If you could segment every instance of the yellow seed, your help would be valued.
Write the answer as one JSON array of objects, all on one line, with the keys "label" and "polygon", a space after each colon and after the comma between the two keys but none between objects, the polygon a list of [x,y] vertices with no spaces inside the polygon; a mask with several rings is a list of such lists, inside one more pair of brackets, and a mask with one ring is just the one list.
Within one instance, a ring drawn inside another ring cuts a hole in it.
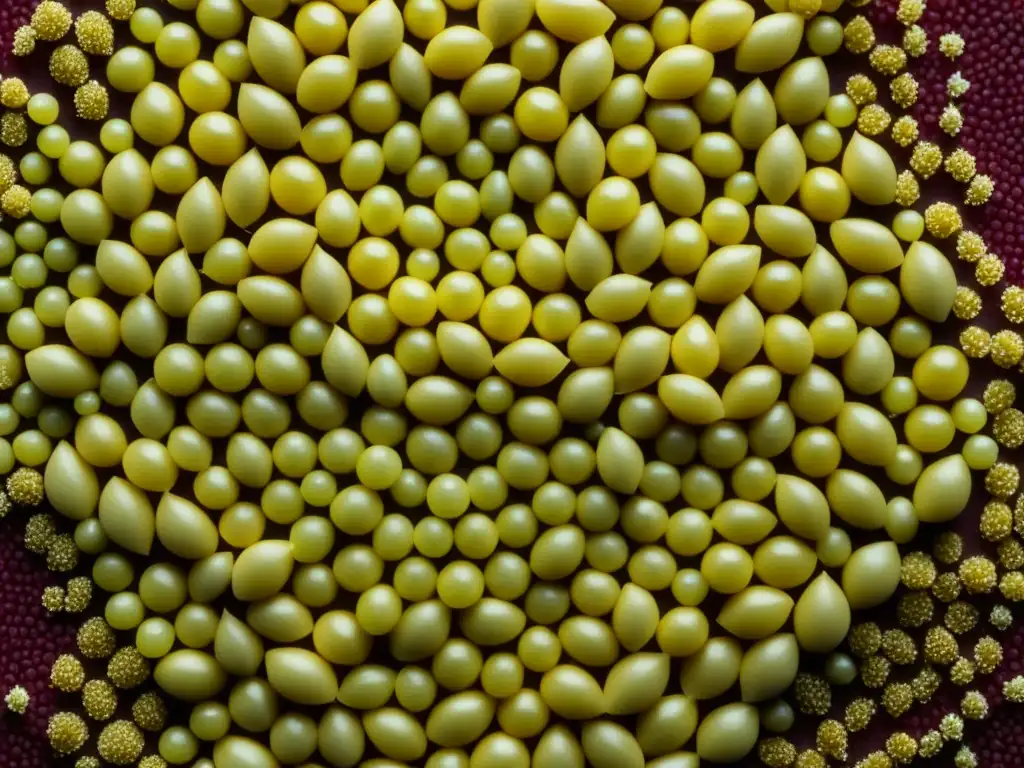
[{"label": "yellow seed", "polygon": [[472,27],[460,25],[445,28],[428,42],[424,55],[426,65],[432,74],[443,79],[456,80],[464,80],[482,67],[493,49],[492,41],[481,31]]},{"label": "yellow seed", "polygon": [[679,45],[664,51],[651,65],[643,85],[650,98],[662,100],[671,100],[691,98],[705,87],[710,80],[714,70],[714,58],[708,51],[696,45]]},{"label": "yellow seed", "polygon": [[804,22],[803,18],[793,13],[784,12],[767,15],[754,22],[736,48],[735,65],[738,71],[749,73],[760,73],[779,69],[792,59],[798,51],[803,36]]},{"label": "yellow seed", "polygon": [[405,28],[401,13],[392,0],[375,0],[359,14],[351,25],[348,37],[349,57],[358,69],[370,69],[385,63],[397,52],[402,43]]},{"label": "yellow seed", "polygon": [[252,64],[258,76],[272,88],[281,93],[294,93],[306,63],[305,51],[298,39],[290,29],[268,18],[255,16],[249,24],[247,46]]}]

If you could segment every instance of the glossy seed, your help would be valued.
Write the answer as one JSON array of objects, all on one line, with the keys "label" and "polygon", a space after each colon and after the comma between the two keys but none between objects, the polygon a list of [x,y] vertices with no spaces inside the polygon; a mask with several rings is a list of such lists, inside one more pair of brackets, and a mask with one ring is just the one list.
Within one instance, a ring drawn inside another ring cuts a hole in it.
[{"label": "glossy seed", "polygon": [[909,246],[900,269],[900,291],[904,299],[912,309],[926,319],[939,323],[944,322],[952,310],[956,294],[956,277],[949,259],[940,251],[930,244],[923,241],[916,241]]},{"label": "glossy seed", "polygon": [[774,588],[761,585],[756,585],[742,590],[728,599],[716,619],[717,623],[733,635],[743,640],[754,640],[761,639],[777,632],[787,621],[793,608],[793,600],[786,593]]},{"label": "glossy seed", "polygon": [[265,212],[270,201],[269,172],[259,152],[254,148],[243,155],[231,165],[225,175],[221,190],[221,195],[226,214],[238,227],[245,228],[256,222]]},{"label": "glossy seed", "polygon": [[759,729],[757,709],[748,704],[736,702],[719,707],[706,715],[697,730],[697,752],[701,759],[716,763],[732,763],[742,759],[752,750],[757,741]]},{"label": "glossy seed", "polygon": [[755,177],[761,190],[773,205],[783,205],[796,193],[807,169],[807,159],[803,147],[791,126],[783,125],[770,133],[759,146],[755,160]]},{"label": "glossy seed", "polygon": [[783,693],[794,681],[798,672],[799,658],[799,647],[794,634],[782,633],[759,641],[749,648],[744,655],[740,671],[740,688],[743,702],[753,703],[773,698]]},{"label": "glossy seed", "polygon": [[756,73],[772,71],[780,68],[793,58],[798,50],[803,36],[804,22],[803,18],[794,13],[783,12],[766,15],[754,22],[736,48],[735,65],[739,72]]},{"label": "glossy seed", "polygon": [[545,28],[557,37],[571,43],[580,43],[597,36],[603,36],[615,20],[614,12],[598,0],[536,0],[536,15]]},{"label": "glossy seed", "polygon": [[706,86],[714,71],[714,58],[708,51],[695,45],[679,45],[664,51],[651,65],[647,73],[644,85],[646,91],[651,98],[662,100],[686,99],[692,97]]},{"label": "glossy seed", "polygon": [[855,131],[843,154],[841,170],[843,178],[849,186],[850,191],[855,198],[869,205],[889,205],[895,200],[897,181],[897,170],[889,154],[881,145]]},{"label": "glossy seed", "polygon": [[941,523],[950,521],[962,513],[966,507],[972,488],[972,480],[968,465],[961,454],[954,454],[938,460],[926,467],[916,480],[913,496],[913,504],[920,521],[931,523]]},{"label": "glossy seed", "polygon": [[618,715],[644,713],[661,697],[668,685],[670,669],[670,658],[667,654],[647,653],[637,653],[622,659],[609,671],[604,687],[604,697],[608,713]]},{"label": "glossy seed", "polygon": [[358,69],[369,69],[387,62],[398,50],[402,43],[405,29],[401,12],[392,0],[373,0],[356,18],[350,28],[348,38],[349,57]]}]

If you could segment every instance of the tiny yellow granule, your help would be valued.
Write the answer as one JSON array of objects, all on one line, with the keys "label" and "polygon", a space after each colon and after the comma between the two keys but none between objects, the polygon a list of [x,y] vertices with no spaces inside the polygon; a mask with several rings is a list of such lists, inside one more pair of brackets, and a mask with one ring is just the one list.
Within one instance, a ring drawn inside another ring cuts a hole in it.
[{"label": "tiny yellow granule", "polygon": [[20,78],[15,77],[11,77],[3,80],[0,84],[0,104],[10,109],[21,109],[26,105],[30,97],[29,91],[26,85]]},{"label": "tiny yellow granule", "polygon": [[911,26],[921,19],[924,12],[925,4],[922,0],[900,0],[897,9],[896,17],[899,22],[906,26]]},{"label": "tiny yellow granule", "polygon": [[997,548],[997,552],[1000,564],[1005,569],[1017,569],[1024,568],[1024,546],[1016,539],[1012,538],[1008,538],[1001,541]]},{"label": "tiny yellow granule", "polygon": [[51,55],[49,62],[49,74],[59,84],[75,87],[82,85],[89,79],[89,65],[85,54],[76,45],[68,44],[56,48]]},{"label": "tiny yellow granule", "polygon": [[75,23],[75,35],[81,49],[86,53],[103,56],[109,56],[113,53],[114,33],[109,19],[102,13],[98,11],[87,11],[78,17]]},{"label": "tiny yellow granule", "polygon": [[44,0],[36,8],[31,18],[31,25],[40,40],[52,42],[58,40],[68,33],[71,27],[73,18],[71,12],[61,3],[54,0]]},{"label": "tiny yellow granule", "polygon": [[941,149],[934,143],[926,141],[919,141],[914,147],[910,161],[910,166],[917,174],[926,179],[931,177],[942,165],[943,157]]},{"label": "tiny yellow granule", "polygon": [[76,639],[77,647],[84,657],[91,659],[98,659],[109,658],[116,649],[116,638],[113,630],[102,617],[92,617],[84,622],[78,631]]},{"label": "tiny yellow granule", "polygon": [[977,317],[981,310],[982,306],[982,301],[980,296],[972,289],[966,286],[958,286],[954,301],[954,305],[953,310],[956,317],[961,320],[971,320]]},{"label": "tiny yellow granule", "polygon": [[20,715],[25,713],[30,703],[31,698],[27,690],[23,687],[19,685],[14,685],[8,692],[4,698],[4,702],[9,712]]},{"label": "tiny yellow granule", "polygon": [[907,61],[907,54],[899,47],[892,45],[877,45],[869,55],[869,64],[877,71],[886,76],[893,77],[906,67]]},{"label": "tiny yellow granule", "polygon": [[956,137],[960,132],[964,124],[963,116],[959,108],[952,104],[950,104],[945,107],[938,120],[939,127],[943,132],[952,137]]},{"label": "tiny yellow granule", "polygon": [[[997,500],[990,500],[984,507],[980,516],[979,529],[983,537],[989,541],[999,541],[1008,537],[1012,533],[1013,525],[1013,513],[1009,506],[1004,502]],[[1009,409],[995,417],[996,423],[1007,414],[1015,414],[1024,422],[1024,414],[1015,409]]]},{"label": "tiny yellow granule", "polygon": [[80,661],[74,656],[70,654],[61,654],[54,662],[51,668],[50,680],[51,686],[65,693],[75,692],[81,689],[85,681],[85,671]]},{"label": "tiny yellow granule", "polygon": [[927,230],[932,236],[943,239],[950,237],[961,231],[963,222],[959,211],[953,204],[946,202],[936,202],[926,208],[924,216]]},{"label": "tiny yellow granule", "polygon": [[896,120],[892,125],[891,134],[894,141],[899,145],[903,147],[909,146],[917,140],[919,136],[919,127],[916,119],[909,115],[903,115]]},{"label": "tiny yellow granule", "polygon": [[28,140],[28,125],[23,114],[19,112],[5,112],[0,119],[0,142],[10,147],[15,148],[23,146]]},{"label": "tiny yellow granule", "polygon": [[76,89],[74,100],[77,115],[83,119],[97,121],[105,119],[109,110],[109,96],[105,87],[97,81],[92,80]]},{"label": "tiny yellow granule", "polygon": [[964,696],[961,702],[961,711],[964,717],[971,720],[981,720],[987,717],[989,709],[988,703],[983,694],[979,691],[968,691]]},{"label": "tiny yellow granule", "polygon": [[855,768],[892,768],[892,759],[885,753],[881,751],[876,751],[869,754],[861,760],[857,762]]},{"label": "tiny yellow granule", "polygon": [[88,729],[83,719],[79,716],[71,712],[59,712],[50,717],[47,729],[47,736],[54,751],[59,755],[69,755],[81,749],[88,739]]},{"label": "tiny yellow granule", "polygon": [[134,764],[138,759],[145,745],[144,737],[140,730],[131,722],[127,720],[117,720],[104,727],[97,740],[97,751],[102,759],[114,765],[122,766]]},{"label": "tiny yellow granule", "polygon": [[848,737],[845,726],[837,720],[828,719],[821,722],[817,728],[815,745],[818,750],[827,757],[839,761],[845,761],[847,757]]},{"label": "tiny yellow granule", "polygon": [[852,701],[846,708],[844,720],[845,725],[850,732],[857,732],[866,728],[871,721],[876,711],[876,705],[870,699],[864,698],[859,698]]},{"label": "tiny yellow granule", "polygon": [[994,606],[990,612],[989,623],[999,631],[1004,631],[1010,628],[1013,623],[1013,613],[1007,606],[1000,604]]},{"label": "tiny yellow granule", "polygon": [[828,683],[822,677],[806,673],[802,673],[797,676],[793,689],[794,696],[798,709],[805,714],[822,716],[826,714],[831,706],[831,689]]},{"label": "tiny yellow granule", "polygon": [[960,98],[966,94],[970,87],[970,82],[963,77],[961,72],[957,71],[950,76],[947,81],[947,93],[950,98]]},{"label": "tiny yellow granule", "polygon": [[887,682],[891,669],[891,663],[885,658],[881,656],[872,656],[864,661],[860,669],[860,673],[863,684],[868,688],[873,689],[881,688]]},{"label": "tiny yellow granule", "polygon": [[117,707],[117,693],[113,686],[106,680],[91,680],[85,684],[82,692],[83,708],[89,717],[98,721],[107,721],[115,714]]},{"label": "tiny yellow granule", "polygon": [[913,692],[911,686],[907,683],[896,682],[888,684],[883,692],[881,699],[881,705],[891,717],[897,718],[903,715],[910,709],[914,702]]},{"label": "tiny yellow granule", "polygon": [[882,633],[876,622],[865,622],[853,626],[847,636],[847,642],[852,653],[861,658],[867,658],[877,653],[881,649]]},{"label": "tiny yellow granule", "polygon": [[758,746],[758,755],[762,763],[769,768],[789,768],[796,760],[797,752],[792,743],[781,737],[771,737],[760,742]]},{"label": "tiny yellow granule", "polygon": [[964,183],[968,182],[976,173],[976,161],[973,155],[963,148],[957,148],[947,157],[943,167],[956,181]]},{"label": "tiny yellow granule", "polygon": [[41,601],[43,606],[46,611],[52,614],[58,613],[64,609],[65,595],[65,591],[62,587],[56,586],[49,586],[44,588]]},{"label": "tiny yellow granule", "polygon": [[[0,153],[0,195],[12,187],[18,180],[18,171],[12,159],[5,154]],[[12,381],[8,387],[0,386],[0,390],[8,389],[14,385]]]},{"label": "tiny yellow granule", "polygon": [[994,192],[995,185],[993,179],[988,174],[977,174],[971,181],[965,195],[965,204],[972,206],[978,206],[986,204],[991,198]]},{"label": "tiny yellow granule", "polygon": [[136,8],[136,0],[106,0],[105,6],[107,14],[113,19],[119,21],[129,21]]},{"label": "tiny yellow granule", "polygon": [[857,127],[860,132],[867,136],[876,136],[881,134],[887,130],[892,121],[891,115],[885,108],[878,104],[869,104],[862,108],[858,116],[857,123]]},{"label": "tiny yellow granule", "polygon": [[927,758],[933,757],[940,752],[944,744],[943,737],[938,731],[933,730],[925,733],[919,740],[919,753],[922,757]]},{"label": "tiny yellow granule", "polygon": [[[1024,445],[1024,413],[1017,409],[1011,408],[996,416],[993,421],[992,432],[993,436],[1001,446],[1014,450]],[[1006,535],[1009,535],[1012,524],[1012,516],[1007,506]]]},{"label": "tiny yellow granule", "polygon": [[71,578],[67,586],[67,595],[65,601],[65,610],[71,613],[79,613],[87,609],[91,600],[93,582],[89,577],[83,576]]},{"label": "tiny yellow granule", "polygon": [[957,235],[957,253],[959,258],[969,263],[974,263],[987,253],[987,247],[982,236],[975,232],[963,230]]},{"label": "tiny yellow granule", "polygon": [[945,666],[953,664],[959,656],[959,649],[955,637],[945,628],[938,626],[931,626],[926,633],[923,649],[926,660],[931,663]]},{"label": "tiny yellow granule", "polygon": [[167,720],[168,712],[166,705],[161,697],[153,692],[142,693],[132,706],[132,716],[136,724],[145,731],[156,732],[163,730]]},{"label": "tiny yellow granule", "polygon": [[848,78],[845,87],[846,93],[853,102],[858,106],[863,106],[875,102],[877,98],[877,87],[869,77],[863,74],[856,74]]},{"label": "tiny yellow granule", "polygon": [[1003,649],[1001,644],[994,638],[990,636],[984,636],[978,640],[974,648],[974,661],[978,669],[981,674],[992,674],[999,666],[1003,660]]},{"label": "tiny yellow granule", "polygon": [[854,54],[861,54],[866,53],[874,46],[876,38],[872,25],[863,15],[857,15],[848,21],[844,29],[844,44],[847,50]]},{"label": "tiny yellow granule", "polygon": [[990,414],[998,414],[1014,405],[1016,396],[1015,384],[1006,379],[997,379],[989,382],[983,391],[982,402]]},{"label": "tiny yellow granule", "polygon": [[1018,325],[1024,322],[1024,289],[1019,286],[1010,286],[1003,291],[999,302],[1002,312],[1011,323]]},{"label": "tiny yellow granule", "polygon": [[934,581],[937,575],[936,567],[932,558],[924,552],[917,551],[909,553],[903,557],[901,567],[901,580],[908,589],[915,590],[921,590],[929,588]]},{"label": "tiny yellow granule", "polygon": [[919,628],[930,622],[934,615],[934,604],[930,595],[924,591],[910,591],[902,596],[898,605],[897,613],[900,625],[911,628]]},{"label": "tiny yellow granule", "polygon": [[911,681],[911,685],[915,701],[922,703],[929,701],[936,692],[942,683],[942,678],[931,665],[924,665]]},{"label": "tiny yellow granule", "polygon": [[1015,703],[1020,703],[1024,702],[1024,676],[1018,675],[1004,683],[1003,688],[1003,695],[1006,700]]},{"label": "tiny yellow granule", "polygon": [[976,608],[969,603],[957,600],[948,607],[944,619],[945,626],[954,634],[961,635],[972,631],[979,621],[979,614]]},{"label": "tiny yellow granule", "polygon": [[1024,356],[1024,340],[1016,331],[1002,330],[993,335],[990,353],[991,360],[999,367],[1007,369],[1019,364]]},{"label": "tiny yellow granule", "polygon": [[897,629],[886,630],[883,635],[882,648],[884,654],[893,664],[906,665],[913,663],[917,657],[917,648],[912,638],[905,631]]},{"label": "tiny yellow granule", "polygon": [[967,357],[975,359],[984,359],[989,355],[991,348],[991,334],[986,330],[978,326],[969,326],[959,333],[959,343],[962,350]]},{"label": "tiny yellow granule", "polygon": [[826,768],[827,763],[825,757],[815,749],[806,749],[799,754],[793,764],[793,768]]},{"label": "tiny yellow granule", "polygon": [[1001,281],[1005,272],[1005,266],[1000,258],[993,254],[987,254],[980,258],[975,267],[975,277],[978,283],[985,287],[992,287]]},{"label": "tiny yellow granule", "polygon": [[949,713],[943,717],[939,724],[938,731],[946,741],[958,741],[962,739],[964,727],[963,721],[960,716],[954,713]]},{"label": "tiny yellow granule", "polygon": [[58,534],[51,542],[46,552],[47,566],[50,570],[61,573],[72,570],[77,566],[79,559],[79,551],[72,536],[68,534]]},{"label": "tiny yellow granule", "polygon": [[890,85],[890,91],[893,101],[903,108],[906,109],[913,105],[918,99],[919,86],[917,81],[908,71],[891,80]]},{"label": "tiny yellow granule", "polygon": [[954,768],[978,768],[977,756],[967,745],[962,745],[954,757]]},{"label": "tiny yellow granule", "polygon": [[[997,570],[995,564],[986,557],[981,555],[969,557],[960,564],[958,573],[961,581],[970,594],[985,594],[991,592],[997,583]],[[996,467],[1001,466],[997,463]]]},{"label": "tiny yellow granule", "polygon": [[949,674],[949,678],[952,683],[957,686],[964,687],[972,683],[974,679],[976,670],[974,663],[965,658],[961,657],[950,667]]},{"label": "tiny yellow granule", "polygon": [[940,36],[939,43],[939,51],[949,59],[953,60],[959,57],[964,53],[965,47],[965,41],[958,33],[950,32]]},{"label": "tiny yellow granule", "polygon": [[918,181],[912,171],[904,171],[899,174],[897,178],[895,202],[904,207],[911,207],[920,197],[920,186]]},{"label": "tiny yellow granule", "polygon": [[107,674],[110,680],[118,687],[124,689],[129,689],[137,687],[147,680],[150,674],[150,667],[149,663],[134,646],[127,646],[120,649],[115,653],[108,664]]},{"label": "tiny yellow granule", "polygon": [[913,25],[904,32],[902,40],[902,46],[909,56],[916,58],[923,56],[927,52],[929,43],[927,33],[920,25]]},{"label": "tiny yellow granule", "polygon": [[1009,571],[1003,575],[1000,580],[999,587],[1000,591],[1004,598],[1012,602],[1018,602],[1024,599],[1024,573],[1017,571]]},{"label": "tiny yellow granule", "polygon": [[895,761],[899,764],[908,764],[912,762],[916,755],[918,750],[918,745],[916,740],[911,736],[904,732],[896,732],[887,739],[885,746],[887,754]]},{"label": "tiny yellow granule", "polygon": [[[21,467],[7,477],[7,493],[15,504],[21,506],[37,506],[42,502],[44,495],[43,476],[37,471],[27,467]],[[17,189],[21,189],[27,193],[24,188],[12,187],[4,196],[5,201],[9,194]]]},{"label": "tiny yellow granule", "polygon": [[961,591],[961,583],[959,583],[959,577],[954,573],[939,573],[935,580],[935,584],[932,585],[932,593],[939,602],[949,603],[956,599]]},{"label": "tiny yellow granule", "polygon": [[36,47],[36,43],[38,36],[35,30],[30,26],[21,26],[14,32],[12,43],[12,53],[16,56],[22,57],[27,56],[33,53]]}]

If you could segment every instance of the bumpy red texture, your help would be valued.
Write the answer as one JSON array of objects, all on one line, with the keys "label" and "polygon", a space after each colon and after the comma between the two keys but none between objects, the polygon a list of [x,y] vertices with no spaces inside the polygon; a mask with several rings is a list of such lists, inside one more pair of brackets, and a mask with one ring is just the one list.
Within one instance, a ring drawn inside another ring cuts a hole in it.
[{"label": "bumpy red texture", "polygon": [[[959,143],[977,157],[978,172],[992,176],[997,188],[988,206],[969,211],[969,223],[983,235],[991,251],[1001,257],[1007,266],[1006,279],[1014,285],[1024,282],[1024,5],[1004,0],[928,0],[921,26],[928,31],[930,42],[928,53],[911,65],[921,85],[920,98],[914,113],[920,122],[923,137],[940,142],[947,151]],[[964,115],[964,127],[957,139],[944,136],[937,126],[938,117],[949,102],[945,86],[950,75],[959,71],[970,83],[970,90],[958,103]],[[871,16],[882,37],[898,40],[901,28],[894,16],[899,0],[881,0],[871,6]],[[965,38],[966,54],[953,62],[938,51],[939,36],[953,31]]]},{"label": "bumpy red texture", "polygon": [[43,563],[24,549],[14,521],[8,520],[0,528],[0,700],[13,685],[22,685],[31,695],[29,710],[22,717],[4,712],[0,716],[0,768],[38,768],[49,764],[51,755],[46,736],[47,720],[56,708],[55,694],[49,687],[49,670],[55,658],[73,647],[74,627],[48,616],[41,605],[40,596],[43,588],[52,582]]}]

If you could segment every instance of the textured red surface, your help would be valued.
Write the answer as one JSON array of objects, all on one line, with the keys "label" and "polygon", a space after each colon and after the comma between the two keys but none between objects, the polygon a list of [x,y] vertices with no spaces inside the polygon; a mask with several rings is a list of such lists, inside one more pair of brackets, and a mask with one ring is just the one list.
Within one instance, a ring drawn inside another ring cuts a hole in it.
[{"label": "textured red surface", "polygon": [[16,716],[5,711],[0,702],[0,768],[41,768],[51,763],[49,746],[45,735],[48,718],[56,706],[55,694],[49,687],[49,669],[57,655],[72,648],[74,641],[74,627],[47,615],[39,601],[43,588],[53,582],[42,560],[25,551],[18,531],[21,515],[14,513],[0,525],[0,699],[14,685],[25,686],[31,697],[31,704],[25,716]]},{"label": "textured red surface", "polygon": [[[931,43],[927,54],[910,65],[921,86],[921,97],[914,111],[924,136],[952,148],[958,141],[946,136],[937,128],[937,118],[947,104],[946,81],[957,70],[972,84],[968,93],[959,101],[964,115],[964,125],[958,143],[976,155],[979,172],[989,174],[996,181],[996,192],[988,205],[967,213],[973,225],[984,237],[991,251],[1001,256],[1007,267],[1006,279],[1015,285],[1024,282],[1024,54],[1024,3],[1020,0],[929,0],[921,24],[928,32]],[[883,0],[872,5],[869,10],[881,37],[898,37],[902,28],[894,19],[898,0]],[[954,63],[938,52],[938,36],[951,30],[959,33],[966,42],[966,54]]]}]

